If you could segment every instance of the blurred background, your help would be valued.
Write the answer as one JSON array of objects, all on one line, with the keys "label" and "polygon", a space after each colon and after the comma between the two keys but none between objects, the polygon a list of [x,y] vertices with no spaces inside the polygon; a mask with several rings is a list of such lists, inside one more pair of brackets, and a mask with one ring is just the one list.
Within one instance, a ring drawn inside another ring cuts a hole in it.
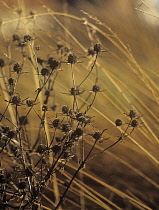
[{"label": "blurred background", "polygon": [[[158,186],[159,140],[158,126],[159,120],[159,87],[158,83],[159,75],[159,53],[158,49],[159,43],[158,35],[159,29],[159,5],[157,0],[77,0],[37,0],[33,1],[27,0],[6,0],[0,2],[1,23],[0,46],[0,58],[4,59],[5,63],[5,76],[9,78],[9,73],[10,63],[22,62],[22,53],[16,45],[16,43],[8,46],[13,34],[19,34],[22,38],[26,33],[35,38],[35,46],[40,46],[40,50],[35,55],[47,61],[49,56],[58,57],[57,50],[57,44],[61,42],[75,53],[81,63],[77,63],[75,67],[75,74],[78,84],[87,74],[93,62],[93,57],[88,55],[88,49],[92,48],[96,43],[100,43],[105,52],[101,52],[98,57],[96,67],[98,71],[98,82],[102,91],[98,93],[95,101],[89,112],[93,116],[94,129],[98,131],[107,128],[105,138],[110,137],[109,141],[104,141],[96,146],[93,155],[115,142],[120,134],[121,130],[115,127],[115,120],[119,118],[124,122],[128,122],[127,117],[124,113],[129,113],[129,109],[135,109],[139,118],[140,123],[133,133],[108,151],[104,152],[88,162],[85,168],[81,171],[67,195],[62,209],[100,210],[105,209],[118,209],[132,210],[139,209],[158,209]],[[66,104],[71,106],[72,101],[71,96],[62,93],[68,93],[72,83],[70,70],[70,66],[63,64],[62,70],[56,80],[55,88],[48,103],[49,109],[56,105],[56,111],[47,112],[50,118],[55,117],[56,112],[60,112],[62,106]],[[22,76],[17,87],[17,91],[23,98],[34,97],[35,91],[37,87],[32,75],[31,65],[30,61],[26,59],[25,68],[26,72],[30,72]],[[63,192],[65,183],[77,167],[77,161],[74,157],[68,164],[64,173],[57,176],[60,194]],[[89,91],[97,78],[94,72],[80,89],[86,90],[79,98],[79,104],[85,107],[86,101],[91,102],[93,98]],[[28,135],[31,142],[36,138],[38,129],[37,116],[32,112],[29,118],[28,131]],[[6,106],[7,94],[4,90],[3,84],[1,84],[0,97],[1,102],[0,113],[4,111]],[[53,209],[50,200],[54,200],[54,194],[48,190],[43,203],[49,208]],[[85,150],[89,151],[92,140],[88,138],[85,143]],[[21,108],[21,115],[25,114],[26,110]],[[40,112],[37,104],[36,110]],[[39,106],[43,103],[39,100]],[[10,112],[6,114],[10,118]],[[5,162],[6,167],[10,163]]]}]

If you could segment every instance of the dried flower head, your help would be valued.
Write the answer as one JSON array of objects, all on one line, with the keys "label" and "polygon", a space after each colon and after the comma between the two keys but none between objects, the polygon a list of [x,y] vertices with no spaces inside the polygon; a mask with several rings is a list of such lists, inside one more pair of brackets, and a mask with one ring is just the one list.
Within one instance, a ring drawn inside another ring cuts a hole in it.
[{"label": "dried flower head", "polygon": [[73,96],[78,95],[80,95],[84,93],[84,90],[79,90],[81,89],[72,87],[70,91],[71,95],[75,95]]},{"label": "dried flower head", "polygon": [[61,125],[61,128],[62,132],[66,132],[65,133],[70,131],[71,129],[71,127],[69,123],[65,123]]},{"label": "dried flower head", "polygon": [[99,132],[95,132],[92,136],[96,141],[100,140],[102,136],[103,135]]},{"label": "dried flower head", "polygon": [[83,129],[81,128],[76,128],[76,130],[72,133],[72,137],[79,137],[83,135]]},{"label": "dried flower head", "polygon": [[61,146],[59,145],[54,145],[51,149],[55,155],[61,151]]},{"label": "dried flower head", "polygon": [[95,92],[96,93],[100,91],[100,87],[96,84],[94,86],[93,84],[92,91],[93,92]]},{"label": "dried flower head", "polygon": [[100,44],[98,43],[94,45],[94,51],[98,54],[102,49]]},{"label": "dried flower head", "polygon": [[135,118],[136,116],[136,111],[132,109],[131,109],[128,115],[131,119]]},{"label": "dried flower head", "polygon": [[48,76],[49,74],[49,70],[46,68],[42,68],[41,71],[41,75],[44,76]]},{"label": "dried flower head", "polygon": [[121,126],[122,125],[122,121],[119,119],[118,118],[115,122],[116,127],[117,126]]},{"label": "dried flower head", "polygon": [[32,99],[27,99],[26,101],[26,105],[29,107],[31,107],[35,105],[35,101]]},{"label": "dried flower head", "polygon": [[77,61],[77,57],[72,53],[68,55],[68,58],[67,63],[70,64],[75,64]]},{"label": "dried flower head", "polygon": [[58,128],[60,125],[60,121],[57,117],[52,123],[52,124],[54,128]]},{"label": "dried flower head", "polygon": [[51,69],[54,70],[60,66],[60,62],[54,59],[51,59],[48,61]]},{"label": "dried flower head", "polygon": [[76,117],[77,121],[82,122],[84,122],[85,118],[84,114],[81,112],[77,114]]},{"label": "dried flower head", "polygon": [[132,119],[131,126],[134,128],[138,126],[138,122],[135,118],[133,121]]},{"label": "dried flower head", "polygon": [[16,131],[10,131],[7,133],[7,137],[10,139],[14,138],[16,133],[14,132]]},{"label": "dried flower head", "polygon": [[12,39],[13,37],[13,41],[19,41],[20,39],[19,35],[17,34],[13,34]]},{"label": "dried flower head", "polygon": [[68,114],[69,113],[69,109],[68,106],[64,105],[62,108],[62,113],[64,114]]},{"label": "dried flower head", "polygon": [[28,42],[34,39],[29,35],[24,35],[24,42]]},{"label": "dried flower head", "polygon": [[47,62],[50,66],[51,62],[55,59],[53,57],[49,57]]},{"label": "dried flower head", "polygon": [[9,85],[15,85],[15,80],[13,78],[9,78],[8,81]]},{"label": "dried flower head", "polygon": [[19,106],[22,105],[22,101],[21,100],[20,95],[15,95],[11,98],[10,102],[11,104]]},{"label": "dried flower head", "polygon": [[15,71],[18,75],[22,70],[22,68],[20,64],[18,63],[14,64],[14,68],[13,66],[14,73]]},{"label": "dried flower head", "polygon": [[97,53],[93,50],[95,49],[89,48],[87,54],[88,56],[92,56],[92,57]]},{"label": "dried flower head", "polygon": [[40,154],[43,154],[47,149],[47,147],[45,145],[41,144],[39,145],[38,146],[36,152]]}]

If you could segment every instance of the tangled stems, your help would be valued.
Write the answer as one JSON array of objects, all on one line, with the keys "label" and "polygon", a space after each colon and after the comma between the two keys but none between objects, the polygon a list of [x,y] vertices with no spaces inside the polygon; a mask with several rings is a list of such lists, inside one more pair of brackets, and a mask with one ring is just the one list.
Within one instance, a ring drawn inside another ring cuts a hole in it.
[{"label": "tangled stems", "polygon": [[[38,98],[39,95],[45,86],[48,82],[53,73],[55,69],[52,69],[48,77],[44,83],[43,83],[42,87],[38,88],[38,90],[36,90],[37,92],[36,96],[34,100],[34,105],[32,106],[31,106],[24,119],[22,122],[22,125],[24,124],[29,114],[33,108]],[[22,126],[18,129],[21,130],[22,128]]]},{"label": "tangled stems", "polygon": [[66,195],[66,194],[75,178],[79,172],[84,166],[86,163],[88,158],[92,152],[98,140],[95,140],[93,145],[89,152],[85,158],[80,164],[78,168],[72,177],[68,185],[60,199],[58,204],[57,205],[54,210],[57,210],[62,203],[64,198]]},{"label": "tangled stems", "polygon": [[[72,108],[70,108],[66,105],[63,105],[61,112],[56,113],[56,119],[51,119],[47,115],[47,106],[49,98],[59,71],[59,68],[62,62],[62,57],[60,62],[51,57],[48,59],[47,64],[41,64],[41,76],[43,76],[43,81],[38,76],[39,88],[36,87],[36,96],[32,99],[27,98],[23,100],[20,97],[19,92],[15,95],[11,95],[4,113],[0,117],[11,122],[5,115],[9,105],[13,105],[15,109],[15,116],[16,120],[15,125],[16,130],[15,137],[9,127],[0,127],[2,142],[3,143],[1,153],[6,149],[5,152],[10,150],[12,156],[18,164],[20,168],[12,171],[13,175],[12,182],[6,177],[8,172],[4,168],[0,169],[0,176],[1,186],[7,186],[7,188],[2,190],[1,196],[4,202],[0,204],[5,206],[6,208],[19,209],[25,209],[29,207],[33,209],[34,204],[39,203],[39,200],[52,176],[63,169],[69,160],[75,155],[74,150],[81,140],[85,141],[84,136],[88,135],[92,137],[94,141],[86,157],[84,153],[85,151],[83,146],[82,160],[79,165],[76,171],[73,175],[67,187],[55,207],[55,210],[60,207],[72,183],[79,172],[89,160],[98,155],[102,152],[109,149],[115,145],[121,140],[132,133],[134,129],[128,134],[126,134],[129,127],[137,125],[134,119],[135,114],[132,112],[128,115],[131,119],[126,128],[117,141],[102,151],[91,158],[90,156],[97,143],[101,141],[102,136],[106,129],[101,132],[94,131],[95,128],[92,124],[92,117],[87,114],[93,105],[98,92],[101,92],[100,88],[97,83],[98,81],[98,71],[96,68],[96,78],[95,83],[89,92],[95,93],[90,104],[82,106],[86,106],[82,113],[77,98],[80,95],[85,91],[78,89],[87,79],[91,74],[95,67],[99,53],[102,51],[100,44],[96,44],[93,49],[94,61],[88,73],[81,83],[77,87],[75,75],[74,66],[77,62],[77,58],[74,54],[69,52],[67,63],[71,64],[71,71],[72,87],[69,94],[73,96]],[[38,119],[40,119],[37,139],[33,143],[31,147],[30,144],[27,133],[27,128],[23,126],[26,126],[29,114],[33,109]],[[34,108],[41,93],[44,93],[45,97],[42,108],[42,118]],[[48,142],[45,128],[47,116],[51,122],[50,129],[54,129],[51,141]],[[29,109],[25,115],[20,119],[20,111],[19,106],[24,105],[24,100]],[[17,63],[15,67],[18,79],[21,72],[20,67]],[[39,74],[38,63],[39,59],[34,55],[36,66]],[[93,134],[88,134],[88,126],[93,129]],[[47,161],[50,157],[51,154],[53,157],[49,163]],[[44,140],[41,132],[44,128]],[[10,198],[8,191],[9,187],[11,189]],[[12,187],[12,183],[16,186],[16,190]],[[122,123],[118,121],[117,125],[122,125]],[[18,145],[13,145],[15,140]],[[26,36],[30,41],[30,36]],[[13,84],[13,79],[9,82]],[[45,61],[41,60],[39,61],[43,63]],[[15,85],[13,90],[15,94]],[[29,200],[25,200],[27,196]],[[18,80],[17,78],[16,83],[17,85]]]},{"label": "tangled stems", "polygon": [[[95,146],[98,141],[102,136],[102,134],[108,129],[103,130],[102,133],[95,132],[97,133],[96,134],[98,133],[99,137],[100,138],[95,139],[94,144],[93,143],[92,147],[89,152],[85,158],[81,163],[76,171],[72,177],[68,185],[60,199],[59,202],[55,208],[55,210],[57,210],[60,205],[62,204],[63,200],[66,195],[66,194],[75,178],[79,172],[84,166],[86,163],[87,162],[94,158],[95,157],[99,155],[105,151],[113,147],[114,146],[126,137],[130,135],[134,130],[134,126],[132,129],[130,133],[128,134],[126,134],[133,121],[133,118],[130,118],[130,120],[126,128],[122,134],[121,132],[121,136],[117,139],[117,141],[112,144],[92,157],[90,159],[89,157],[93,150]],[[95,137],[95,134],[94,135]]]},{"label": "tangled stems", "polygon": [[[116,145],[117,143],[125,139],[124,138],[128,137],[129,135],[131,135],[135,128],[135,127],[137,127],[137,126],[132,126],[133,121],[136,121],[137,122],[136,119],[140,118],[140,116],[136,118],[136,116],[133,117],[132,116],[129,116],[130,114],[128,116],[130,117],[130,120],[126,128],[123,133],[122,132],[118,139],[114,143],[107,147],[95,155],[93,157],[89,158],[89,160],[93,159],[95,157],[99,155],[105,151],[111,148]],[[128,129],[131,127],[133,129],[127,134]],[[131,113],[131,111],[134,111],[134,110],[130,110],[130,113]],[[133,118],[136,118],[135,120]],[[122,125],[122,123],[120,125]],[[138,124],[138,123],[137,123]]]}]

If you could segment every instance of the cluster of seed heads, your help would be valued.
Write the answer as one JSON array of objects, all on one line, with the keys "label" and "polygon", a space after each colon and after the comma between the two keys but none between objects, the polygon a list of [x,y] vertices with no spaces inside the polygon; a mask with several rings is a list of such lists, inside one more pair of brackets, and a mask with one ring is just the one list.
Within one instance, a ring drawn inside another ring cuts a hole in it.
[{"label": "cluster of seed heads", "polygon": [[[137,114],[135,110],[133,109],[131,109],[129,113],[130,114],[125,114],[130,118],[130,122],[129,125],[134,128],[137,127],[138,127],[139,123],[138,122],[139,117],[137,117]],[[123,124],[122,120],[120,119],[118,119],[115,121],[115,125],[118,126],[122,126]]]},{"label": "cluster of seed heads", "polygon": [[[92,116],[87,112],[93,104],[93,101],[84,111],[78,108],[78,104],[76,97],[84,93],[75,83],[68,93],[73,96],[77,104],[71,107],[64,105],[54,118],[49,118],[51,122],[49,126],[50,133],[52,138],[50,142],[47,141],[45,122],[48,113],[56,110],[57,106],[56,104],[52,104],[51,110],[48,103],[52,92],[54,89],[54,79],[60,71],[58,71],[62,64],[63,63],[71,64],[71,69],[78,61],[77,57],[74,53],[70,53],[70,49],[61,43],[57,43],[57,54],[63,56],[67,56],[67,62],[64,62],[51,56],[47,60],[36,56],[37,69],[39,81],[39,88],[35,91],[36,97],[34,98],[27,97],[26,99],[22,100],[19,94],[15,91],[18,77],[23,76],[23,65],[19,63],[15,63],[9,78],[7,78],[7,85],[12,94],[10,94],[10,100],[4,100],[8,102],[8,106],[12,105],[13,109],[15,108],[16,116],[16,124],[12,123],[6,116],[6,111],[1,116],[1,121],[5,120],[13,125],[14,130],[7,126],[0,126],[0,153],[8,154],[8,157],[14,159],[13,163],[8,170],[0,164],[0,209],[24,209],[26,208],[36,210],[40,204],[40,196],[42,191],[44,190],[48,180],[56,173],[64,170],[67,163],[76,156],[76,146],[87,139],[87,136],[93,140],[94,144],[92,148],[104,138],[104,131],[95,131],[95,127],[91,125],[93,124]],[[29,143],[30,140],[27,131],[27,126],[33,121],[30,118],[30,111],[34,111],[39,120],[38,138]],[[11,43],[18,44],[23,53],[25,48],[33,43],[34,38],[29,35],[25,35],[21,38],[18,34],[13,34]],[[130,109],[130,113],[126,115],[131,119],[127,126],[134,128],[138,126],[138,119],[135,111]],[[89,49],[87,54],[92,56],[96,55],[96,60],[98,55],[102,50],[101,44],[96,43],[94,47]],[[38,104],[37,99],[41,92],[46,99],[39,103],[43,103],[41,107],[41,115],[39,115],[34,106]],[[96,81],[89,92],[93,92],[96,97],[96,93],[101,92],[100,87]],[[23,104],[28,112],[27,114],[20,115],[19,110]],[[115,122],[116,127],[125,125],[119,118]],[[0,66],[2,69],[5,65],[4,59],[0,59]],[[88,161],[85,158],[82,162],[81,168]],[[91,132],[87,132],[88,128],[93,128]],[[50,156],[53,157],[53,162],[50,162]],[[44,130],[44,136],[41,135],[42,130]],[[93,71],[94,65],[88,75]],[[40,50],[40,48],[36,48],[36,50]],[[27,60],[31,60],[29,56]]]}]

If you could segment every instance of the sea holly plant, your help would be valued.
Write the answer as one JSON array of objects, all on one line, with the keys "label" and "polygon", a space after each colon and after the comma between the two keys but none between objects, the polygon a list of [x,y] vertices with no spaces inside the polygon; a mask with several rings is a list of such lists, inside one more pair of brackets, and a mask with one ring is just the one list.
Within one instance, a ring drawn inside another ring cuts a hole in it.
[{"label": "sea holly plant", "polygon": [[[61,206],[66,195],[72,183],[78,174],[87,164],[87,162],[110,148],[130,135],[139,124],[138,122],[139,118],[136,114],[135,110],[131,110],[127,115],[129,119],[128,123],[124,123],[119,119],[117,119],[114,124],[117,128],[125,125],[126,127],[120,134],[116,141],[95,155],[91,156],[92,152],[97,145],[105,139],[109,141],[109,138],[104,136],[107,130],[106,128],[101,131],[96,131],[93,125],[93,116],[90,115],[90,110],[94,103],[97,94],[100,94],[100,87],[95,83],[90,91],[94,93],[94,97],[91,103],[85,106],[83,110],[80,109],[78,101],[79,100],[78,96],[82,97],[84,90],[79,89],[87,80],[94,69],[101,52],[102,52],[100,44],[94,44],[94,59],[91,68],[85,78],[81,81],[79,85],[76,82],[76,77],[74,71],[75,66],[78,62],[74,53],[68,54],[67,62],[62,65],[62,61],[51,58],[50,57],[46,63],[41,65],[40,74],[38,75],[39,81],[39,86],[35,93],[34,99],[29,98],[22,99],[20,95],[16,90],[16,86],[23,72],[23,67],[18,63],[14,64],[13,69],[13,73],[18,75],[15,80],[12,77],[8,79],[9,90],[8,95],[9,100],[5,100],[7,105],[3,113],[1,113],[1,125],[0,129],[1,147],[1,159],[3,156],[13,163],[9,169],[1,162],[0,177],[0,189],[1,199],[0,203],[1,209],[39,209],[43,204],[41,201],[41,197],[45,192],[49,183],[53,176],[66,169],[64,168],[72,158],[76,156],[75,149],[88,138],[92,138],[93,144],[87,153],[83,153],[83,158],[80,162],[76,171],[73,175],[61,197],[55,206],[55,210]],[[69,96],[73,98],[71,107],[64,105],[61,107],[61,111],[56,113],[55,119],[49,118],[50,123],[48,125],[51,132],[51,139],[48,140],[46,128],[46,121],[49,110],[47,105],[50,97],[50,92],[54,89],[54,85],[56,77],[60,73],[60,69],[66,67],[64,66],[70,63],[73,87],[71,87]],[[31,112],[35,113],[39,119],[38,137],[31,147],[29,144],[29,139],[26,126],[29,124],[29,117]],[[41,109],[42,115],[37,112],[36,107],[39,96],[42,93],[45,98]],[[7,110],[11,107],[15,114],[16,120],[15,125],[7,116]],[[30,35],[25,35],[23,43],[27,45],[34,40]],[[20,111],[20,107],[26,107],[26,114],[21,116]],[[5,63],[1,58],[1,69]],[[41,133],[44,132],[44,139],[41,139]]]},{"label": "sea holly plant", "polygon": [[[0,62],[0,98],[1,102],[0,115],[0,209],[30,209],[34,210],[49,209],[104,209],[131,209],[135,208],[150,209],[145,188],[141,193],[142,188],[136,181],[136,177],[155,188],[159,188],[156,182],[151,179],[149,175],[150,171],[139,170],[142,166],[139,161],[135,162],[135,158],[139,156],[140,160],[148,165],[152,160],[154,164],[158,163],[155,152],[155,146],[158,141],[157,134],[153,131],[157,130],[156,123],[153,127],[145,119],[152,123],[152,118],[158,121],[155,111],[150,109],[148,105],[142,101],[142,97],[148,100],[151,93],[157,102],[157,85],[144,71],[135,59],[131,45],[125,44],[111,28],[94,16],[82,10],[82,17],[60,12],[55,12],[43,4],[44,13],[38,13],[31,11],[25,10],[23,5],[18,0],[18,10],[13,9],[10,5],[3,3],[16,17],[13,21],[4,19],[1,24],[1,29],[0,43],[1,47]],[[133,180],[127,181],[129,177],[135,177],[135,183]],[[143,118],[139,113],[146,113]],[[136,88],[137,84],[140,84],[140,89]],[[145,88],[147,95],[143,95]],[[153,71],[147,70],[156,76]],[[10,31],[6,31],[7,25]],[[130,174],[125,171],[129,170]]]}]

